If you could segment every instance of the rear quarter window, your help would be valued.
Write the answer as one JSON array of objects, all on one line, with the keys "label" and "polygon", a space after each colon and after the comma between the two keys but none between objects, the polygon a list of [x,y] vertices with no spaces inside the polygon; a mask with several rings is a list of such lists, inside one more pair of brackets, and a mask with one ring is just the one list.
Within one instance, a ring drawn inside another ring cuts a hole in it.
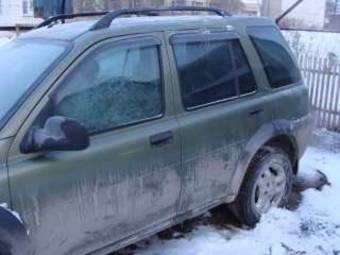
[{"label": "rear quarter window", "polygon": [[286,43],[281,33],[277,28],[273,27],[266,27],[260,26],[258,27],[250,27],[247,29],[250,37],[254,45],[256,50],[259,55],[264,69],[271,87],[278,88],[294,84],[301,81],[301,75],[299,70],[293,59],[287,49]]}]

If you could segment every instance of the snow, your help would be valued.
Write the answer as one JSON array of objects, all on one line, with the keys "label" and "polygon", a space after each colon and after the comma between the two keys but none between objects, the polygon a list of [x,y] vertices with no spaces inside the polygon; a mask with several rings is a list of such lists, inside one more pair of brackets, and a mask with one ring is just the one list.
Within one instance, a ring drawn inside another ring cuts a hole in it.
[{"label": "snow", "polygon": [[9,40],[11,40],[6,37],[0,37],[0,46],[3,45],[9,41]]},{"label": "snow", "polygon": [[[246,255],[281,255],[310,254],[314,255],[335,254],[340,254],[340,201],[339,197],[340,191],[340,162],[339,151],[333,151],[312,147],[310,147],[302,160],[300,171],[302,175],[310,175],[316,170],[320,170],[326,174],[332,185],[324,187],[322,191],[308,190],[303,193],[301,203],[295,211],[291,211],[284,209],[273,209],[265,216],[255,229],[251,230],[241,228],[234,224],[205,224],[212,216],[208,214],[202,217],[189,233],[174,232],[169,240],[155,236],[139,243],[133,253],[139,255],[225,255],[229,254]],[[125,249],[118,254],[130,254]]]}]

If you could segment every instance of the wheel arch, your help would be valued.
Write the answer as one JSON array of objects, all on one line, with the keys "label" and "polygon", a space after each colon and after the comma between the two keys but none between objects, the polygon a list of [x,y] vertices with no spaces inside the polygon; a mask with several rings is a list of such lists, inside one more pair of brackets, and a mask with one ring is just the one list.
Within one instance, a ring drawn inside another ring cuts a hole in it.
[{"label": "wheel arch", "polygon": [[17,217],[9,209],[0,206],[0,241],[1,245],[7,247],[11,255],[23,255],[30,254],[29,241],[29,233],[26,229],[22,221]]},{"label": "wheel arch", "polygon": [[274,146],[279,147],[284,150],[292,161],[293,171],[296,175],[298,171],[299,147],[297,141],[294,134],[295,126],[293,122],[284,120],[279,120],[277,121],[263,125],[248,141],[240,155],[239,160],[237,166],[230,183],[229,190],[228,202],[233,202],[236,198],[246,175],[248,169],[252,161],[264,146]]},{"label": "wheel arch", "polygon": [[263,145],[263,146],[276,147],[281,148],[289,157],[291,161],[293,169],[293,174],[297,175],[298,171],[298,163],[299,153],[298,146],[296,140],[293,135],[287,134],[281,134],[272,138]]}]

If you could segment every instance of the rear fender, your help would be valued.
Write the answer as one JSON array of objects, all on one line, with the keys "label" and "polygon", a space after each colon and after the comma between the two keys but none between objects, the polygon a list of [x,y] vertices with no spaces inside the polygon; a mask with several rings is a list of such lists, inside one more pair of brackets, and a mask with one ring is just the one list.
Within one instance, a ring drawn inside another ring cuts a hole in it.
[{"label": "rear fender", "polygon": [[257,131],[247,143],[243,151],[240,156],[240,159],[237,165],[237,167],[233,175],[232,180],[229,187],[228,198],[227,202],[231,202],[235,200],[239,191],[246,173],[251,161],[259,150],[269,141],[273,138],[281,135],[285,135],[290,138],[292,143],[295,147],[296,159],[300,158],[305,150],[307,143],[309,135],[310,136],[312,124],[312,117],[309,115],[293,121],[283,120],[276,120],[271,123],[265,124]]}]

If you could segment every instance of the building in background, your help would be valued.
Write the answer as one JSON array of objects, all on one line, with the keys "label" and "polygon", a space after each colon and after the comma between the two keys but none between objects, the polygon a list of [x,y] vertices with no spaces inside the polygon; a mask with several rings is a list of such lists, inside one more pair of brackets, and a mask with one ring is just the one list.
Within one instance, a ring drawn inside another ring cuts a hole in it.
[{"label": "building in background", "polygon": [[[127,8],[147,6],[155,6],[159,7],[164,6],[212,6],[223,9],[232,13],[239,13],[249,15],[260,15],[261,11],[261,0],[66,0],[66,12],[69,13],[101,11],[113,10],[123,8]],[[34,13],[39,17],[44,17],[44,18],[61,13],[60,12],[61,0],[33,0],[34,8]]]},{"label": "building in background", "polygon": [[[326,18],[325,16],[326,12],[326,6],[327,0],[305,0],[289,14],[286,19],[283,20],[283,24],[287,23],[286,25],[290,27],[301,27],[313,29],[323,29],[325,24]],[[282,9],[283,11],[287,9],[294,4],[297,0],[282,0]]]},{"label": "building in background", "polygon": [[0,0],[0,27],[15,27],[16,25],[25,26],[30,26],[35,25],[42,20],[34,18],[34,11],[33,0]]},{"label": "building in background", "polygon": [[235,13],[239,14],[248,15],[259,16],[261,12],[261,0],[208,0],[208,4],[211,6],[226,10],[227,11],[231,13]]},{"label": "building in background", "polygon": [[221,9],[222,9],[231,13],[239,13],[241,9],[241,4],[240,0],[209,0],[208,2],[209,6],[215,7]]},{"label": "building in background", "polygon": [[258,0],[242,0],[241,3],[241,13],[246,15],[257,16],[261,15],[261,5],[262,1]]},{"label": "building in background", "polygon": [[335,7],[335,15],[340,16],[340,0],[336,0]]},{"label": "building in background", "polygon": [[334,0],[329,2],[329,15],[327,16],[328,18],[328,23],[326,27],[327,28],[330,30],[340,31],[340,0]]},{"label": "building in background", "polygon": [[[112,10],[123,8],[149,6],[212,6],[223,9],[232,13],[251,15],[261,15],[276,18],[298,0],[66,0],[66,13],[89,12],[97,11]],[[281,26],[291,28],[311,28],[318,29],[329,28],[331,29],[340,28],[340,0],[305,0],[282,21]],[[34,18],[34,16],[46,18],[61,13],[61,4],[62,0],[0,0],[0,26],[15,26],[16,24],[25,25],[33,25],[39,23],[40,19]]]},{"label": "building in background", "polygon": [[[37,17],[43,17],[45,18],[59,14],[62,12],[62,1],[64,0],[33,0],[34,11],[34,15]],[[73,0],[66,0],[65,3],[65,13],[73,13],[72,4],[73,6]],[[95,0],[92,1],[95,2]]]},{"label": "building in background", "polygon": [[[292,28],[316,29],[320,30],[326,27],[326,25],[328,22],[327,14],[328,10],[329,2],[334,0],[305,0],[300,4],[291,12],[280,22],[281,27]],[[295,3],[298,1],[296,0],[263,0],[262,7],[262,15],[267,16],[272,18],[276,18]],[[340,2],[340,0],[336,1]]]},{"label": "building in background", "polygon": [[74,12],[97,11],[109,10],[113,10],[123,8],[127,8],[147,6],[154,6],[158,7],[165,6],[209,6],[209,0],[72,0],[72,4]]},{"label": "building in background", "polygon": [[261,14],[264,16],[275,18],[279,16],[282,12],[282,1],[284,0],[263,0],[262,3],[261,10]]},{"label": "building in background", "polygon": [[102,10],[115,9],[127,7],[154,6],[213,6],[218,8],[223,9],[232,13],[240,13],[248,15],[260,15],[261,7],[261,0],[73,0],[73,7],[75,11],[94,10]]}]

